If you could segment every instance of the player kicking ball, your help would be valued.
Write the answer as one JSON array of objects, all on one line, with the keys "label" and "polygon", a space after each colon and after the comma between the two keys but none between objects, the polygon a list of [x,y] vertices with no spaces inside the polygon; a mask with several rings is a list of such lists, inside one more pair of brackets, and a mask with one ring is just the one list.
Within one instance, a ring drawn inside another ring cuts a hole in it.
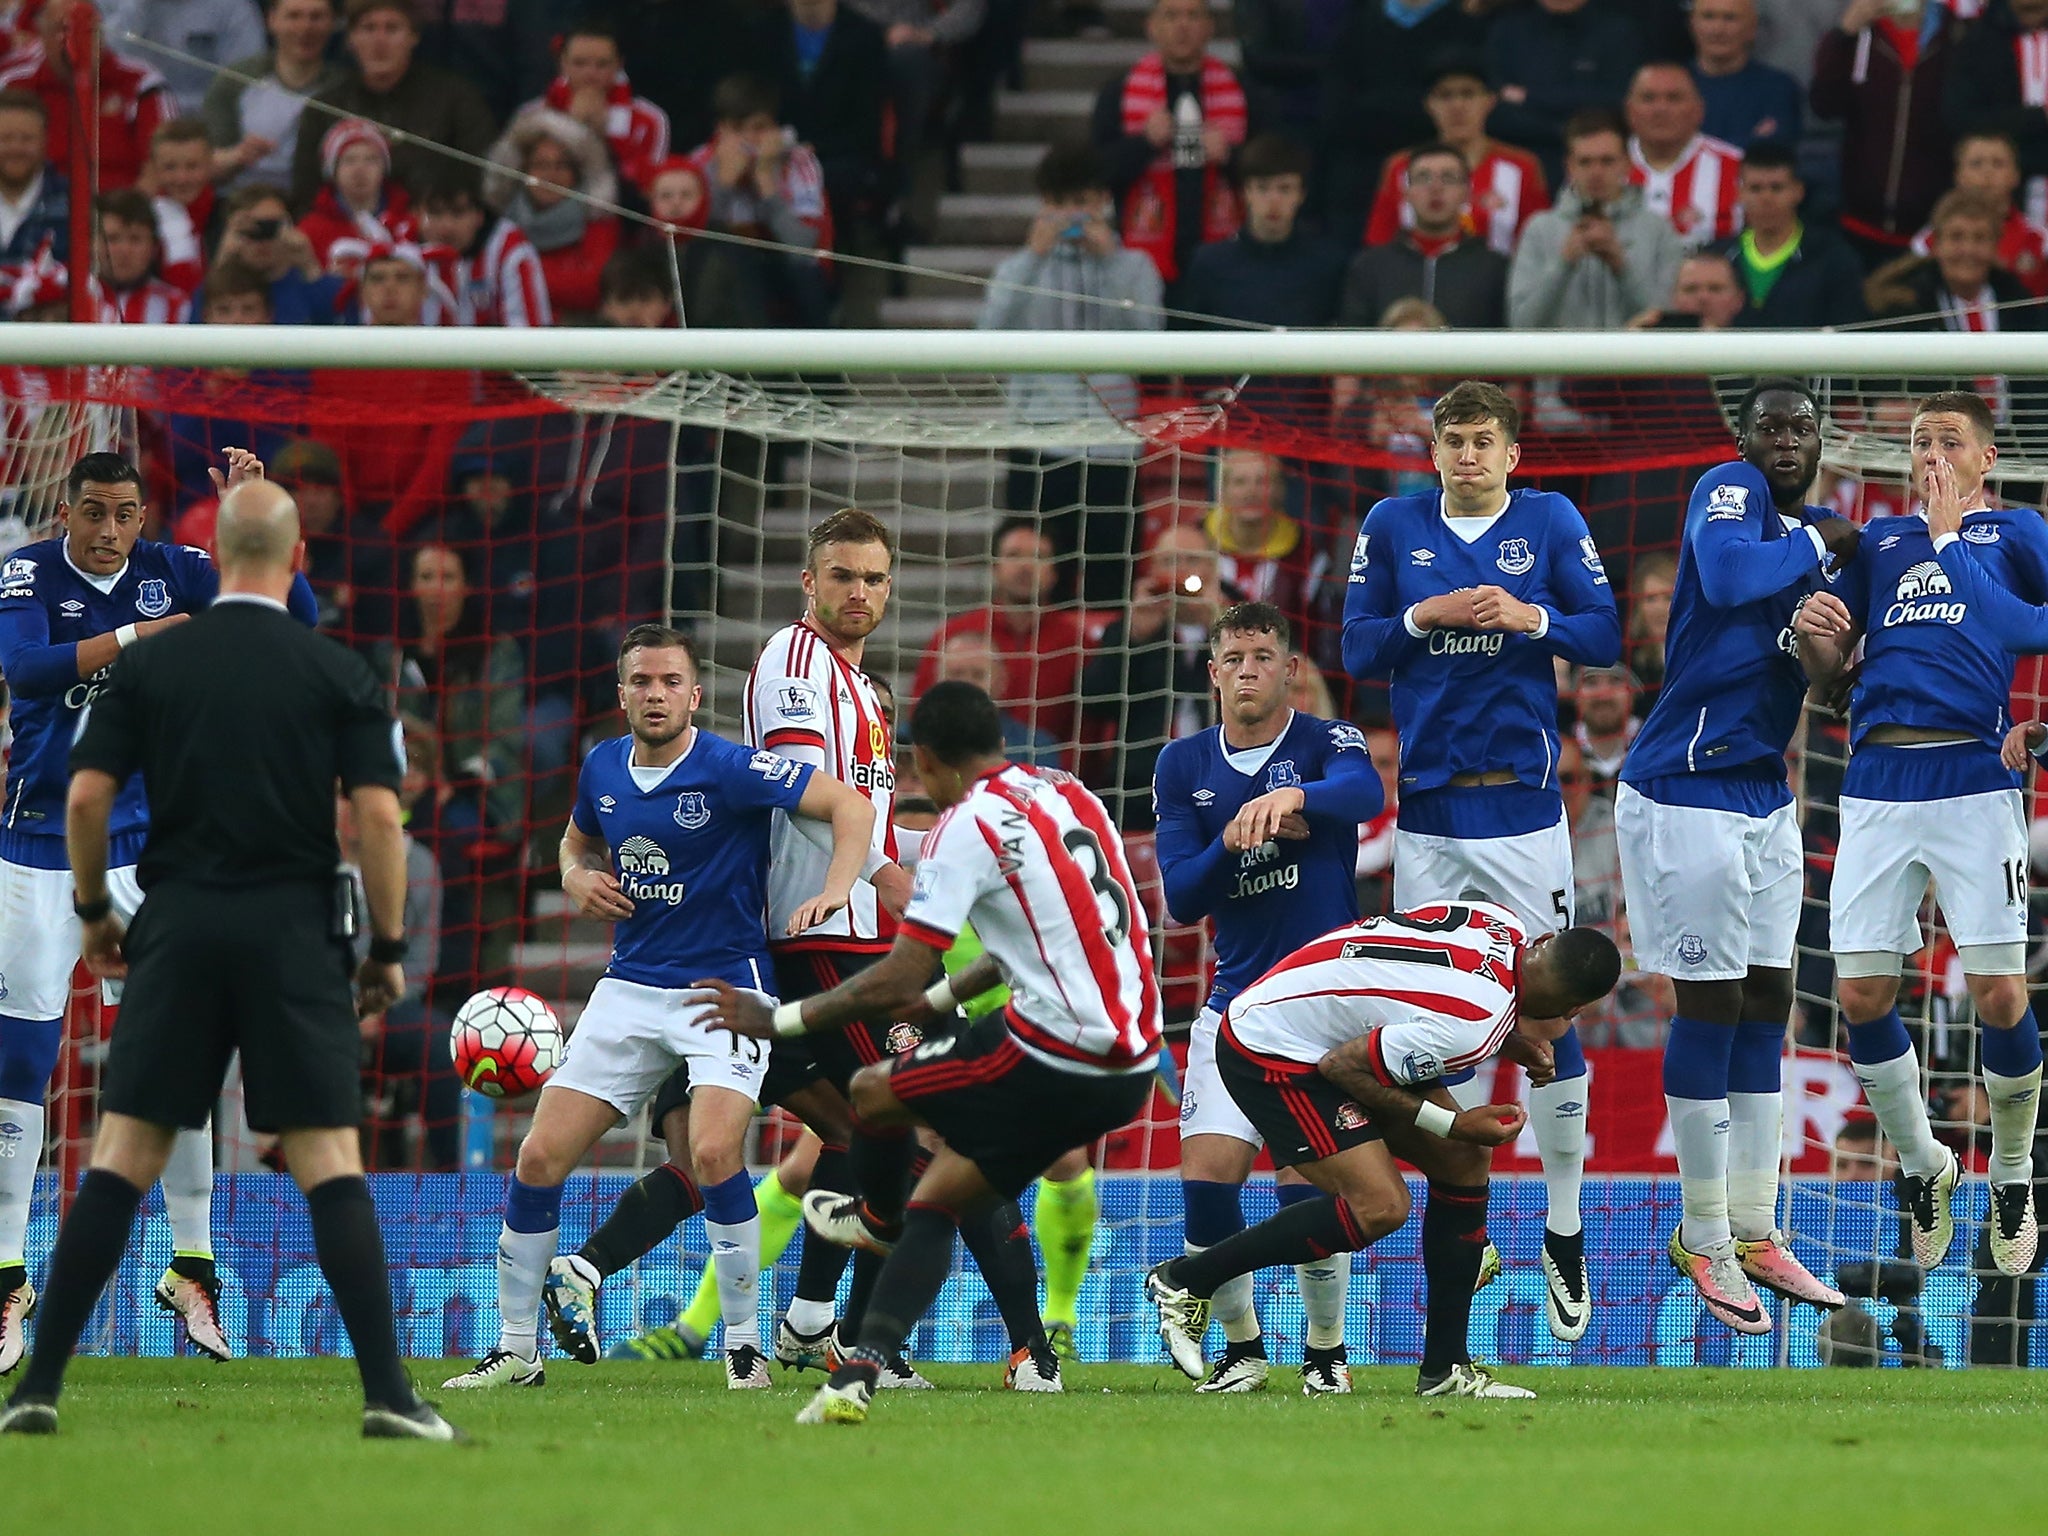
[{"label": "player kicking ball", "polygon": [[1951,1199],[1961,1172],[1957,1157],[1934,1138],[1916,1056],[1896,1006],[1903,957],[1923,947],[1918,914],[1932,884],[1976,1010],[1992,1132],[1990,1252],[2003,1275],[2027,1274],[2038,1249],[2031,1166],[2044,1058],[2026,984],[2028,821],[2014,769],[2002,759],[2016,651],[2048,651],[2048,535],[2037,512],[1988,507],[1985,481],[1997,459],[1993,413],[1975,393],[1938,392],[1919,402],[1909,430],[1913,475],[1925,511],[1871,521],[1863,533],[1864,556],[1835,586],[1807,603],[1795,622],[1801,658],[1818,683],[1840,677],[1860,638],[1864,655],[1851,698],[1851,752],[1840,803],[1841,827],[1831,897],[1830,936],[1853,1069],[1899,1159],[1915,1259],[1929,1269],[1944,1260],[1954,1235]]},{"label": "player kicking ball", "polygon": [[[1431,1249],[1483,1240],[1485,1199],[1439,1197],[1440,1185],[1484,1190],[1492,1148],[1513,1142],[1527,1119],[1518,1104],[1459,1108],[1441,1079],[1505,1053],[1545,1081],[1554,1068],[1549,1045],[1582,1008],[1608,995],[1621,974],[1619,952],[1606,934],[1575,927],[1532,941],[1506,907],[1472,903],[1437,905],[1337,929],[1291,954],[1232,1001],[1219,1028],[1218,1075],[1280,1166],[1294,1168],[1327,1198],[1299,1203],[1201,1253],[1156,1265],[1144,1282],[1170,1359],[1196,1381],[1205,1370],[1201,1344],[1215,1291],[1241,1274],[1364,1249],[1407,1222],[1411,1201],[1395,1156],[1417,1165],[1432,1183],[1422,1232],[1426,1264]],[[1472,1293],[1469,1286],[1430,1286],[1419,1395],[1529,1399],[1534,1393],[1496,1381],[1466,1353]]]},{"label": "player kicking ball", "polygon": [[1738,1332],[1762,1334],[1772,1329],[1755,1287],[1828,1309],[1841,1308],[1844,1296],[1805,1269],[1777,1225],[1782,1126],[1781,1058],[1793,1000],[1793,960],[1803,887],[1802,848],[1785,759],[1808,686],[1793,650],[1792,620],[1801,602],[1825,585],[1824,565],[1846,563],[1859,548],[1856,526],[1804,501],[1820,464],[1820,421],[1812,392],[1794,380],[1764,380],[1747,392],[1735,415],[1740,459],[1711,469],[1694,488],[1686,516],[1666,646],[1666,683],[1624,761],[1615,812],[1618,854],[1635,951],[1644,969],[1673,978],[1676,1007],[1664,1052],[1663,1083],[1681,1184],[1682,1219],[1668,1246],[1671,1263],[1693,1284],[1709,1314]]},{"label": "player kicking ball", "polygon": [[[808,765],[725,741],[690,723],[702,700],[695,649],[687,634],[644,624],[625,635],[619,658],[619,694],[631,734],[602,744],[586,758],[560,855],[563,887],[581,914],[615,923],[612,956],[573,1034],[565,1060],[543,1091],[509,1185],[498,1249],[500,1338],[475,1367],[445,1382],[453,1390],[542,1385],[545,1378],[536,1338],[543,1286],[556,1253],[564,1181],[601,1137],[648,1102],[679,1062],[689,1065],[688,1150],[706,1218],[721,1302],[729,1388],[766,1388],[771,1382],[758,1331],[759,1220],[742,1146],[769,1064],[768,1048],[715,1033],[710,1012],[688,985],[708,973],[759,999],[769,960],[764,912],[771,815],[778,809],[830,824],[832,849],[822,892],[793,915],[808,927],[845,903],[867,850],[874,812],[865,797]],[[576,1300],[594,1314],[595,1284]]]},{"label": "player kicking ball", "polygon": [[[1012,989],[1010,1003],[953,1034],[861,1069],[852,1079],[854,1113],[880,1127],[930,1126],[945,1142],[903,1204],[899,1231],[876,1230],[867,1215],[888,1191],[864,1183],[862,1200],[837,1200],[835,1221],[816,1193],[806,1200],[806,1222],[846,1245],[888,1250],[855,1343],[797,1418],[800,1423],[862,1423],[881,1374],[936,1297],[950,1269],[956,1228],[981,1222],[1071,1152],[1130,1122],[1150,1099],[1161,1038],[1160,1004],[1142,905],[1119,839],[1101,802],[1070,775],[1007,763],[1000,716],[989,695],[969,683],[936,683],[915,706],[911,733],[920,776],[943,815],[924,841],[910,902],[891,950],[880,962],[819,995],[771,1009],[761,997],[714,976],[703,984],[717,1025],[743,1040],[773,1039],[838,1028],[862,1018],[942,1013],[1004,979]],[[941,959],[970,920],[988,953],[964,972],[925,990]],[[1058,1363],[1041,1362],[1055,1391]]]}]

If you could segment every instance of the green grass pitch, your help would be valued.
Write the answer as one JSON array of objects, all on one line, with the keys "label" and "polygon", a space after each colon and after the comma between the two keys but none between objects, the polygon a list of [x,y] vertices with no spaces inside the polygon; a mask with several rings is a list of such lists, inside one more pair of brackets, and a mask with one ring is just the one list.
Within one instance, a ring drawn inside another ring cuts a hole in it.
[{"label": "green grass pitch", "polygon": [[[729,1394],[716,1365],[550,1362],[547,1387],[470,1397],[431,1390],[477,1443],[461,1447],[361,1442],[354,1375],[348,1362],[85,1360],[73,1370],[57,1439],[0,1439],[0,1498],[9,1532],[348,1533],[819,1532],[965,1532],[973,1536],[1370,1531],[1605,1533],[1730,1527],[1783,1534],[2048,1529],[2048,1379],[2023,1372],[1516,1370],[1506,1374],[1543,1394],[1537,1402],[1430,1404],[1414,1398],[1412,1368],[1360,1370],[1354,1397],[1303,1401],[1296,1371],[1278,1368],[1265,1395],[1198,1399],[1168,1367],[1077,1366],[1062,1398],[1004,1394],[996,1366],[931,1369],[944,1391],[885,1395],[864,1428],[798,1427],[790,1421],[809,1388]],[[429,1385],[449,1373],[420,1361],[414,1375]]]}]

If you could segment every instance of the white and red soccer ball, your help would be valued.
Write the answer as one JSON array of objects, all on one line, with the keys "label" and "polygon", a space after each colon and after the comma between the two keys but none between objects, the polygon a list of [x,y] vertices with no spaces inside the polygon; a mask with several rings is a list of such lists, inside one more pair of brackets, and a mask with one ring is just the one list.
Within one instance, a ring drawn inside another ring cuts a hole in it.
[{"label": "white and red soccer ball", "polygon": [[562,1029],[555,1013],[541,997],[519,988],[501,987],[482,991],[469,998],[456,1013],[451,1034],[453,1064],[464,1085],[491,1098],[516,1098],[539,1091],[562,1061],[565,1046]]}]

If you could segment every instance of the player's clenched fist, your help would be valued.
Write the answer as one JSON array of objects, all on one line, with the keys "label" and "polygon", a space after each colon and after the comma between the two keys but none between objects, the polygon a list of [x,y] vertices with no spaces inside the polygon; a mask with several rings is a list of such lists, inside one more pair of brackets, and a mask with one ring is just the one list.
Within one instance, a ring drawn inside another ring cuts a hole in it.
[{"label": "player's clenched fist", "polygon": [[1493,1147],[1507,1145],[1518,1137],[1527,1119],[1526,1111],[1518,1104],[1479,1106],[1461,1111],[1453,1120],[1448,1139]]},{"label": "player's clenched fist", "polygon": [[580,915],[607,921],[621,921],[631,917],[635,910],[633,902],[625,896],[615,876],[608,871],[585,868],[572,868],[563,874],[563,889],[574,903]]},{"label": "player's clenched fist", "polygon": [[1813,594],[1800,605],[1792,618],[1795,633],[1817,639],[1833,639],[1848,634],[1853,627],[1853,619],[1846,605],[1832,593],[1821,591]]}]

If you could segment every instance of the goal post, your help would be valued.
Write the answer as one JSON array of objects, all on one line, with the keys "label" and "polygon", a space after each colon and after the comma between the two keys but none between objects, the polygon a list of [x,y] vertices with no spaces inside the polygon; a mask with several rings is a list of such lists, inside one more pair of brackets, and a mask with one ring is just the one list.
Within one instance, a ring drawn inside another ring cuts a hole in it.
[{"label": "goal post", "polygon": [[[1710,333],[936,333],[0,326],[0,554],[52,531],[64,470],[87,447],[131,452],[144,465],[158,536],[206,541],[205,468],[225,446],[255,446],[306,508],[325,622],[371,657],[409,721],[411,827],[442,895],[435,985],[415,1016],[365,1046],[369,1134],[408,1351],[472,1353],[489,1339],[497,1207],[522,1107],[486,1108],[451,1084],[435,1044],[466,988],[509,981],[543,993],[571,1025],[606,956],[605,930],[567,912],[551,872],[580,750],[618,726],[608,668],[626,625],[662,613],[693,629],[707,658],[706,724],[736,734],[742,679],[765,638],[800,613],[804,533],[823,512],[857,503],[884,517],[900,544],[891,608],[864,661],[907,709],[934,675],[988,678],[1006,702],[1017,753],[1078,770],[1113,803],[1150,901],[1171,1021],[1184,1030],[1204,992],[1209,956],[1200,933],[1164,920],[1143,785],[1148,754],[1200,713],[1104,640],[1152,570],[1141,551],[1170,529],[1193,561],[1220,536],[1223,593],[1273,598],[1297,620],[1321,707],[1354,717],[1388,759],[1385,688],[1344,678],[1337,645],[1351,536],[1376,498],[1428,486],[1427,405],[1444,384],[1469,375],[1508,383],[1527,415],[1519,483],[1563,491],[1583,509],[1619,599],[1642,709],[1661,669],[1661,614],[1690,484],[1732,452],[1731,407],[1757,376],[1811,380],[1824,406],[1824,497],[1854,517],[1907,507],[1904,421],[1918,392],[2002,380],[2004,494],[2034,506],[2048,477],[2048,433],[2034,411],[2048,356],[2025,335]],[[1662,1259],[1678,1201],[1657,1067],[1669,988],[1636,970],[1589,1023],[1591,1159],[1584,1214],[1597,1303],[1592,1332],[1569,1350],[1544,1330],[1539,1260],[1544,1192],[1530,1143],[1501,1153],[1490,1227],[1509,1268],[1475,1306],[1474,1354],[1507,1362],[1816,1364],[1814,1318],[1794,1311],[1773,1337],[1740,1341],[1703,1315]],[[1931,1339],[1951,1365],[1998,1342],[2048,1365],[2031,1278],[1989,1300],[1969,1261],[1973,1227],[1914,1297],[1895,1268],[1897,1206],[1838,1037],[1825,944],[1825,885],[1845,743],[1839,722],[1810,716],[1792,756],[1809,854],[1797,1014],[1787,1035],[1784,1223],[1814,1269],[1853,1289],[1892,1337]],[[1087,1359],[1152,1359],[1141,1278],[1181,1242],[1177,1114],[1164,1086],[1144,1116],[1097,1149],[1105,1218],[1081,1301]],[[216,1229],[232,1324],[273,1354],[324,1350],[340,1337],[280,1181],[234,1126],[229,1098]],[[1939,927],[1909,967],[1906,999],[1950,1133],[1969,1150],[1974,1031]],[[1358,1257],[1347,1333],[1356,1362],[1414,1360],[1421,1336],[1419,1244],[1412,1229]],[[1612,736],[1572,730],[1565,786],[1578,827],[1580,911],[1627,940],[1601,790],[1612,783]],[[696,1225],[604,1290],[606,1341],[675,1314],[706,1257]],[[110,1348],[160,1354],[174,1341],[145,1300],[170,1242],[155,1195],[102,1336]],[[970,1273],[955,1275],[912,1347],[919,1359],[1000,1359],[1001,1326]],[[52,1116],[72,1168],[88,1134],[104,1021],[81,987]],[[565,1207],[563,1244],[573,1248],[634,1172],[662,1154],[631,1128],[606,1141]],[[1267,1275],[1257,1293],[1277,1358],[1297,1358],[1304,1328],[1291,1277]],[[999,570],[994,540],[1005,527],[1046,534],[1057,556],[1048,572]],[[1388,823],[1362,828],[1358,866],[1367,907],[1387,901]],[[959,621],[1045,576],[1024,632]],[[2024,664],[2013,704],[2021,719],[2040,712],[2041,673]],[[33,1257],[54,1237],[55,1178],[29,1237]],[[771,1163],[795,1136],[771,1116],[756,1153]],[[1272,1207],[1269,1179],[1246,1193],[1252,1219]],[[793,1255],[771,1279],[777,1306],[793,1286]]]}]

